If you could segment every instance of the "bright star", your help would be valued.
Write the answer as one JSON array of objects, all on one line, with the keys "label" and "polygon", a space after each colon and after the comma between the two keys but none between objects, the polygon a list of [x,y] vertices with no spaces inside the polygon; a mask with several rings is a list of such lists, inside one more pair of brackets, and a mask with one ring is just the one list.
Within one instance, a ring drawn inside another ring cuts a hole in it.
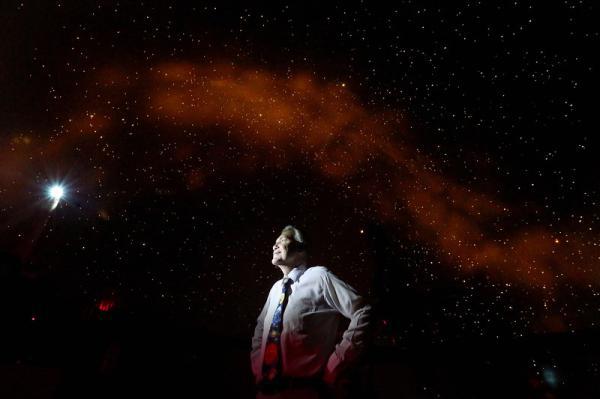
[{"label": "bright star", "polygon": [[51,210],[54,210],[57,206],[59,202],[64,195],[65,191],[63,187],[62,186],[58,184],[53,184],[48,190],[48,194],[49,198],[53,201],[52,203]]},{"label": "bright star", "polygon": [[59,185],[53,185],[49,190],[49,194],[51,198],[55,199],[60,200],[64,193],[64,189]]}]

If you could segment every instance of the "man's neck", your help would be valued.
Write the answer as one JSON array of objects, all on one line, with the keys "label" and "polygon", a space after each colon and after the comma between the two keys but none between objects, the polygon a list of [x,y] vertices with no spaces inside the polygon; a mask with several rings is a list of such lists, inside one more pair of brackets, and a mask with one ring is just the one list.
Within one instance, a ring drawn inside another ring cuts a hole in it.
[{"label": "man's neck", "polygon": [[286,277],[287,277],[290,272],[295,268],[301,266],[305,264],[305,262],[300,262],[302,263],[299,263],[295,266],[282,265],[278,265],[278,266],[281,270],[285,278]]},{"label": "man's neck", "polygon": [[279,266],[285,278],[288,275],[294,267],[290,266]]}]

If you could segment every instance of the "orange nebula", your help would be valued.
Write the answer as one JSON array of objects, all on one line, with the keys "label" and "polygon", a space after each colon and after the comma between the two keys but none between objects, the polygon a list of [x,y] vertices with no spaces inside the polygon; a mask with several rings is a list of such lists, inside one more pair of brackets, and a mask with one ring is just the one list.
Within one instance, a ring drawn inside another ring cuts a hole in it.
[{"label": "orange nebula", "polygon": [[[200,64],[188,62],[174,62],[152,66],[144,73],[130,73],[126,69],[115,67],[102,70],[89,82],[90,104],[61,123],[60,133],[45,141],[15,136],[0,145],[1,185],[11,185],[20,179],[19,174],[34,157],[55,157],[85,145],[94,157],[104,151],[98,140],[110,141],[111,136],[123,134],[129,121],[121,121],[117,114],[125,108],[134,120],[161,126],[179,145],[170,155],[171,162],[183,163],[195,153],[197,145],[187,138],[186,130],[230,138],[248,150],[245,155],[233,161],[224,158],[224,147],[213,148],[214,154],[207,156],[218,171],[232,168],[240,173],[251,173],[262,165],[288,167],[291,162],[302,162],[333,183],[340,183],[352,178],[359,180],[363,190],[355,195],[367,197],[375,206],[382,220],[402,226],[409,220],[419,241],[436,249],[439,257],[463,273],[482,272],[496,280],[535,287],[548,296],[544,288],[567,281],[582,286],[599,285],[597,264],[600,254],[594,237],[573,233],[569,240],[559,241],[554,230],[543,226],[499,230],[498,226],[511,217],[511,207],[488,194],[461,185],[431,168],[435,162],[415,150],[406,139],[405,123],[398,113],[374,111],[365,106],[347,86],[327,82],[310,73],[283,76],[258,67],[234,66],[230,63]],[[184,185],[189,191],[203,187],[210,172],[194,166],[184,170]],[[389,176],[384,183],[372,177],[379,173]]]},{"label": "orange nebula", "polygon": [[556,248],[553,231],[541,226],[518,229],[505,233],[497,231],[497,222],[509,217],[509,207],[488,195],[457,184],[445,176],[431,172],[427,166],[433,163],[401,140],[402,122],[393,116],[368,110],[346,87],[320,81],[309,74],[281,77],[267,71],[250,68],[237,68],[224,64],[209,67],[187,63],[174,63],[157,66],[153,75],[153,83],[150,87],[148,109],[159,119],[200,127],[219,126],[229,129],[240,141],[251,144],[253,149],[273,153],[282,152],[286,155],[274,158],[281,163],[302,156],[323,175],[336,181],[355,175],[368,168],[369,163],[382,162],[388,166],[391,177],[389,185],[370,187],[383,219],[397,223],[404,223],[407,214],[414,222],[418,236],[425,244],[436,247],[440,256],[466,273],[479,269],[495,279],[541,288],[565,278],[581,284],[596,283],[598,274],[593,267],[598,256],[596,247],[585,250],[592,257],[576,260],[570,255],[582,245],[577,239],[564,247]]}]

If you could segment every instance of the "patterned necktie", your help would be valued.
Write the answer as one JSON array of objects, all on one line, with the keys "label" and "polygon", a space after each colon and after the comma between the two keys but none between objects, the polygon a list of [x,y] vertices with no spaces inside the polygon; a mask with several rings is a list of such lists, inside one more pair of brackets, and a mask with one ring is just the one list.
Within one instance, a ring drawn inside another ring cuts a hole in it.
[{"label": "patterned necktie", "polygon": [[282,291],[280,296],[278,305],[274,313],[268,336],[264,354],[263,369],[263,379],[268,382],[272,382],[281,376],[282,367],[281,360],[281,344],[280,339],[283,326],[283,313],[287,304],[288,298],[291,291],[291,285],[293,282],[292,278],[285,277],[282,282]]}]

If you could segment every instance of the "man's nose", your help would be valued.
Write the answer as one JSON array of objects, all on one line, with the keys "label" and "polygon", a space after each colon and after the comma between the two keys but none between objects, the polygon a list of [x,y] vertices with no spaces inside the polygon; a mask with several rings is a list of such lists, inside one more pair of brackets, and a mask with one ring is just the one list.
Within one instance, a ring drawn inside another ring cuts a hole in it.
[{"label": "man's nose", "polygon": [[277,248],[277,244],[273,245],[273,250],[276,250]]}]

